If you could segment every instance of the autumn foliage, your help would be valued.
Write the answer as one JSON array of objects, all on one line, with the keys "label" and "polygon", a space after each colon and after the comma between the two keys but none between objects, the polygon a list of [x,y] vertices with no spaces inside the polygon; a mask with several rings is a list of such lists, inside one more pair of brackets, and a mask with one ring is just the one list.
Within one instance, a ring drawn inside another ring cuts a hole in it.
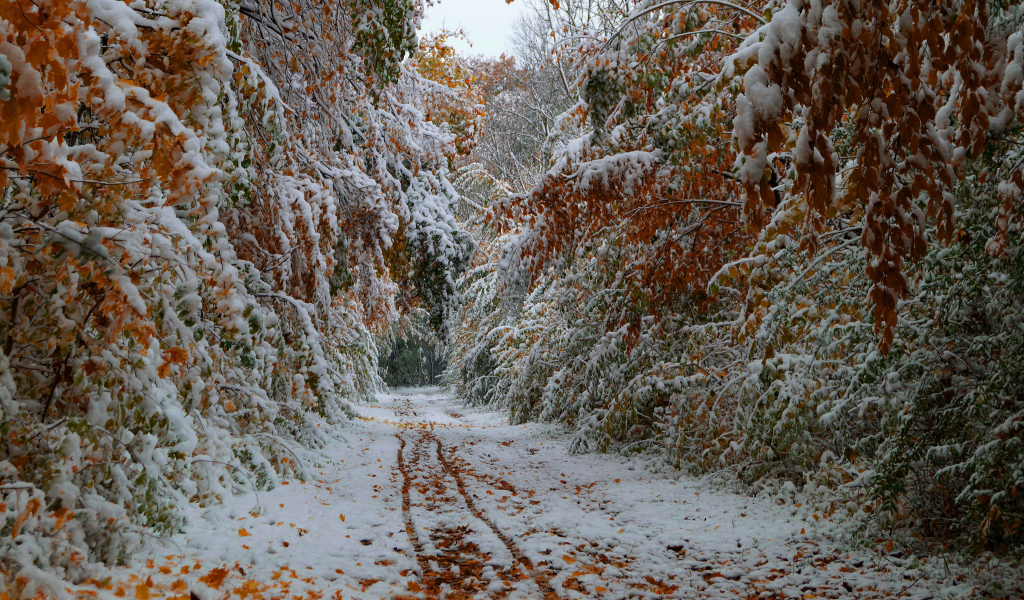
[{"label": "autumn foliage", "polygon": [[1024,117],[1024,9],[1014,2],[868,2],[812,0],[753,2],[683,1],[619,3],[568,3],[542,14],[554,43],[550,68],[567,68],[579,100],[554,121],[549,164],[531,191],[495,202],[489,238],[502,249],[482,256],[460,283],[466,298],[447,376],[464,398],[507,406],[516,419],[558,420],[574,431],[578,450],[652,451],[677,468],[731,475],[756,490],[785,490],[786,479],[819,499],[837,519],[906,531],[925,540],[960,538],[984,549],[1018,548],[1024,534],[1022,499],[1024,358],[1021,133]]},{"label": "autumn foliage", "polygon": [[6,583],[24,568],[45,568],[76,582],[92,574],[91,562],[124,562],[149,534],[175,529],[189,503],[211,504],[230,494],[276,485],[281,476],[304,476],[303,449],[321,444],[325,424],[345,420],[351,402],[377,390],[376,346],[401,317],[394,278],[406,276],[384,256],[400,229],[419,243],[412,251],[441,282],[453,280],[471,244],[451,216],[448,163],[458,150],[448,123],[424,117],[427,92],[459,105],[454,91],[429,81],[401,61],[418,47],[414,33],[423,8],[407,0],[319,2],[143,2],[56,0],[0,2],[0,524],[0,578]]}]

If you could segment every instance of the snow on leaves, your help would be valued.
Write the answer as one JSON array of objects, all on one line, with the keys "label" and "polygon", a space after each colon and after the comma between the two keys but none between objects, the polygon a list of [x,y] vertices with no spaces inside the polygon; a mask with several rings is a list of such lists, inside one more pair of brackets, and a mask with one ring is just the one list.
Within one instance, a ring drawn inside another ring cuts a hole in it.
[{"label": "snow on leaves", "polygon": [[[937,240],[949,243],[956,227],[952,191],[966,161],[982,155],[988,130],[999,131],[1019,118],[1013,98],[1021,88],[1007,74],[1016,70],[1012,36],[989,34],[989,21],[1004,11],[985,2],[913,2],[877,3],[793,1],[778,7],[764,26],[729,61],[734,76],[743,75],[744,91],[738,100],[736,133],[742,155],[740,171],[746,197],[744,215],[754,227],[762,227],[774,200],[767,192],[771,175],[766,153],[785,157],[794,173],[790,193],[805,197],[808,208],[800,243],[813,249],[827,219],[852,210],[864,211],[862,243],[870,258],[865,269],[874,286],[871,291],[876,332],[881,333],[880,349],[886,354],[891,346],[897,320],[897,302],[908,295],[905,261],[919,262],[927,252],[927,220],[934,219]],[[847,145],[857,148],[854,156],[842,156],[833,141],[838,129]],[[990,244],[989,252],[1001,253],[1001,233]],[[1021,176],[1006,172],[1007,183]]]},{"label": "snow on leaves", "polygon": [[[743,480],[763,486],[776,477],[807,480],[829,498],[853,502],[846,517],[914,528],[928,536],[966,535],[991,548],[1020,543],[1019,464],[1021,357],[1021,189],[1022,59],[1019,3],[813,0],[637,2],[628,16],[600,13],[605,31],[551,29],[583,100],[558,118],[590,130],[565,146],[531,192],[495,202],[494,215],[523,226],[506,234],[502,256],[472,270],[461,283],[467,298],[449,377],[466,398],[503,404],[518,419],[556,419],[575,429],[577,450],[659,450],[673,465],[703,471],[731,468]],[[559,17],[572,22],[575,6]]]},{"label": "snow on leaves", "polygon": [[152,532],[176,528],[188,503],[210,504],[229,494],[277,484],[282,474],[304,475],[300,449],[322,443],[322,423],[345,419],[349,401],[377,388],[375,337],[397,321],[394,284],[383,254],[398,229],[413,218],[411,197],[433,209],[416,212],[417,227],[433,236],[421,251],[424,261],[438,261],[439,278],[452,280],[468,247],[450,215],[452,191],[446,180],[447,161],[456,153],[453,134],[423,116],[425,79],[401,63],[415,47],[413,32],[421,8],[411,2],[163,2],[47,0],[0,3],[0,351],[0,506],[24,506],[25,497],[39,506],[3,527],[1,578],[32,565],[47,566],[61,577],[78,581],[92,574],[90,561],[121,562]]}]

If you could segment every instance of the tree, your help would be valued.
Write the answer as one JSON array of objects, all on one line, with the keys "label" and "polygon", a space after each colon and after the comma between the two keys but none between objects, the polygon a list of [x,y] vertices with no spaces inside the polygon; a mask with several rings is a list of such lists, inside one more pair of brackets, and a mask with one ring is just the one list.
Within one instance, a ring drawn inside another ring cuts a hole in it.
[{"label": "tree", "polygon": [[[441,117],[424,116],[442,94],[458,108],[455,91],[429,81],[402,61],[417,48],[415,32],[423,7],[407,0],[374,0],[165,4],[45,0],[0,3],[0,379],[0,557],[0,573],[6,582],[26,564],[46,567],[71,580],[88,577],[88,561],[122,562],[142,541],[144,532],[176,529],[189,502],[208,504],[252,486],[272,487],[283,477],[304,477],[303,449],[324,443],[322,424],[345,420],[352,402],[378,389],[377,344],[401,320],[395,280],[407,276],[386,259],[402,230],[418,261],[431,264],[433,280],[454,280],[470,244],[450,214],[456,196],[446,176],[459,139]],[[441,288],[427,298],[440,305],[452,301]]]},{"label": "tree", "polygon": [[555,120],[578,122],[585,132],[554,149],[552,162],[530,191],[495,200],[492,219],[506,235],[501,254],[465,277],[467,301],[457,339],[478,340],[449,355],[465,397],[505,405],[516,419],[558,419],[574,429],[577,450],[659,450],[675,464],[698,472],[730,468],[741,481],[763,488],[783,479],[827,490],[832,502],[852,502],[846,518],[933,535],[969,537],[979,549],[1019,546],[1021,539],[1021,393],[1021,232],[1024,222],[1019,155],[1024,37],[1016,2],[730,2],[681,0],[608,5],[592,15],[586,2],[545,6],[547,32],[582,98]]}]

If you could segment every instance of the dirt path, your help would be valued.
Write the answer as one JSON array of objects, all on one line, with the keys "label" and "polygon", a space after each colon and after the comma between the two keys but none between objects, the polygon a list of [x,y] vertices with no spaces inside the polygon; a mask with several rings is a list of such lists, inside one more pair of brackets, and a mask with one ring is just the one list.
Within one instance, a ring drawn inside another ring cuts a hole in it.
[{"label": "dirt path", "polygon": [[971,585],[935,579],[942,566],[907,557],[859,553],[826,537],[832,526],[809,508],[781,499],[755,499],[709,488],[705,482],[667,477],[646,471],[640,462],[604,455],[569,455],[566,438],[551,427],[537,424],[512,426],[497,412],[464,408],[438,391],[409,390],[360,407],[360,420],[339,430],[319,452],[296,453],[312,476],[305,481],[280,482],[271,490],[229,499],[224,505],[198,511],[181,534],[140,554],[130,571],[119,570],[112,579],[91,584],[99,597],[175,597],[184,600],[299,598],[431,599],[736,598],[914,598],[963,597],[972,594]]}]

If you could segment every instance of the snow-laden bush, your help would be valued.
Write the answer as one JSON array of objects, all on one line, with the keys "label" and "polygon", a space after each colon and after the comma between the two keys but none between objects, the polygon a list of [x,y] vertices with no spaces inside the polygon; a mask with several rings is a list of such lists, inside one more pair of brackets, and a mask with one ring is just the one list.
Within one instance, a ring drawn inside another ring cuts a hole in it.
[{"label": "snow-laden bush", "polygon": [[[413,48],[421,7],[404,0],[334,4],[303,0],[284,10],[260,3],[201,0],[147,2],[46,0],[0,6],[0,392],[0,582],[30,597],[49,577],[76,581],[91,576],[93,562],[120,563],[149,538],[177,530],[190,509],[306,474],[301,454],[326,442],[325,424],[340,423],[351,414],[351,404],[378,389],[376,337],[399,320],[393,271],[383,255],[404,220],[434,238],[415,253],[418,260],[441,262],[438,277],[448,281],[467,252],[464,233],[453,226],[446,169],[456,138],[416,108],[425,79],[400,63]],[[430,205],[411,215],[409,206]],[[398,165],[412,177],[396,176]]]},{"label": "snow-laden bush", "polygon": [[[1022,377],[1024,279],[1021,145],[1024,44],[1016,4],[883,3],[773,1],[743,5],[640,2],[607,39],[586,30],[550,31],[565,49],[584,97],[559,119],[589,119],[591,131],[564,145],[531,191],[495,202],[495,218],[515,222],[503,244],[459,283],[467,302],[455,323],[450,380],[464,398],[504,406],[515,419],[559,420],[574,432],[576,450],[652,451],[679,467],[706,474],[725,470],[756,488],[787,480],[815,491],[828,513],[871,520],[875,526],[938,537],[969,535],[978,547],[1019,549],[1024,541],[1024,399]],[[876,40],[879,55],[863,55],[867,38]]]},{"label": "snow-laden bush", "polygon": [[[540,419],[564,423],[574,434],[576,451],[653,451],[676,467],[702,474],[727,469],[738,479],[761,488],[780,478],[812,486],[833,511],[847,512],[846,502],[855,498],[861,519],[869,512],[879,525],[900,524],[929,537],[973,533],[989,546],[1019,545],[1020,490],[1024,485],[1022,378],[1024,275],[1022,261],[993,259],[983,249],[995,226],[984,217],[995,208],[994,194],[968,179],[957,196],[963,234],[949,247],[938,245],[911,273],[912,299],[900,304],[900,324],[888,357],[878,352],[860,254],[845,237],[816,253],[777,251],[745,277],[765,282],[752,306],[736,293],[722,292],[717,308],[679,302],[677,310],[660,319],[637,315],[636,325],[608,327],[643,303],[643,293],[618,275],[640,251],[608,245],[538,279],[520,311],[504,317],[499,297],[503,289],[496,264],[482,265],[464,278],[462,323],[455,329],[449,377],[456,391],[470,402],[489,402],[507,409],[516,421]],[[769,240],[761,240],[754,252],[766,252]],[[727,287],[727,268],[715,285]],[[1008,250],[1020,253],[1019,241]]]}]

